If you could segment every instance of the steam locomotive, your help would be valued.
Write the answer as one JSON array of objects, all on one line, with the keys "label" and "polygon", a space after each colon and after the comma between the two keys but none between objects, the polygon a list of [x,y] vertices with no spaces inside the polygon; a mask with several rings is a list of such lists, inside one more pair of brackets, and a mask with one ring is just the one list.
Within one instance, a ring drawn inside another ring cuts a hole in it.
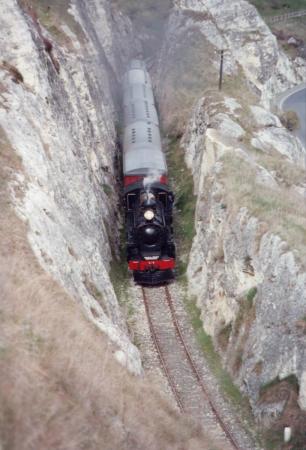
[{"label": "steam locomotive", "polygon": [[128,267],[133,273],[135,282],[142,285],[152,285],[166,282],[174,278],[175,256],[172,221],[172,212],[174,197],[168,185],[166,160],[162,150],[158,116],[155,106],[151,81],[143,60],[132,60],[124,76],[123,85],[124,127],[123,148],[124,203],[125,211],[126,233],[126,248]]}]

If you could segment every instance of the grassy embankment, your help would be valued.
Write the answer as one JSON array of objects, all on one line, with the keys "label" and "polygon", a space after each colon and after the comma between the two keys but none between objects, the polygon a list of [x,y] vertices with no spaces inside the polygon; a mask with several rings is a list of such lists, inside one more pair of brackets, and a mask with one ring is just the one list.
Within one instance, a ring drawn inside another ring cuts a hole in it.
[{"label": "grassy embankment", "polygon": [[[174,215],[174,222],[177,250],[177,280],[181,285],[182,289],[186,291],[186,285],[187,281],[185,275],[193,237],[195,233],[194,224],[194,217],[196,198],[193,192],[193,178],[191,173],[184,162],[184,151],[180,146],[179,139],[173,137],[168,145],[167,158],[171,183],[175,187],[176,201],[176,207]],[[198,342],[209,365],[212,372],[216,378],[224,395],[228,398],[245,422],[245,426],[255,429],[255,425],[253,421],[250,407],[247,399],[234,384],[231,377],[223,367],[221,359],[214,347],[211,337],[206,334],[203,328],[203,324],[200,317],[201,313],[200,309],[196,305],[195,300],[187,297],[187,294],[185,297],[185,305],[190,317],[190,321],[195,333]],[[254,292],[247,294],[247,303],[249,303],[249,298]]]},{"label": "grassy embankment", "polygon": [[[184,130],[195,101],[206,95],[221,100],[220,95],[215,90],[217,86],[217,68],[211,64],[207,65],[207,59],[215,59],[214,47],[195,31],[181,41],[178,54],[171,55],[175,62],[171,67],[175,67],[174,71],[168,70],[163,81],[163,91],[165,95],[162,99],[161,111],[166,131],[171,136],[167,153],[167,158],[170,178],[176,197],[174,217],[174,223],[178,257],[178,275],[177,280],[182,284],[182,289],[186,290],[186,278],[185,274],[193,238],[195,233],[194,218],[196,199],[194,192],[193,177],[191,172],[186,166],[184,159],[184,151],[180,145],[180,130]],[[230,376],[222,366],[221,358],[215,350],[211,337],[205,333],[200,315],[200,310],[196,305],[195,300],[185,296],[185,304],[198,341],[214,375],[225,395],[241,413],[255,429],[252,419],[249,405],[247,399],[243,397],[238,388],[234,385]],[[224,84],[224,90],[232,95],[235,90],[241,94],[241,80],[225,77]]]},{"label": "grassy embankment", "polygon": [[278,155],[270,156],[264,154],[260,150],[257,153],[258,162],[268,169],[276,171],[277,176],[282,179],[282,184],[279,184],[278,188],[273,188],[265,186],[256,179],[256,170],[248,163],[236,155],[231,154],[227,155],[223,158],[223,165],[222,178],[224,183],[227,187],[225,195],[228,205],[231,211],[236,211],[241,207],[247,207],[250,213],[266,224],[266,228],[263,228],[263,233],[267,229],[274,232],[282,237],[288,244],[290,248],[298,250],[303,260],[306,254],[306,207],[303,197],[290,188],[292,184],[300,182],[302,183],[305,178],[305,171],[302,169],[286,161]]},{"label": "grassy embankment", "polygon": [[302,9],[306,9],[306,4],[305,0],[292,0],[288,1],[278,0],[251,0],[250,2],[257,8],[262,15],[266,16],[270,16],[283,14],[295,11]]},{"label": "grassy embankment", "polygon": [[[123,367],[117,364],[112,355],[115,349],[106,338],[84,315],[80,307],[39,265],[27,241],[27,225],[17,218],[11,201],[9,183],[16,172],[22,173],[22,164],[0,127],[0,204],[1,208],[0,227],[0,325],[0,448],[14,450],[45,449],[82,449],[95,450],[99,448],[121,449],[125,447],[135,449],[177,448],[181,446],[199,449],[208,448],[205,437],[197,427],[178,414],[151,383],[131,376]],[[21,197],[24,193],[16,187],[15,196]]]},{"label": "grassy embankment", "polygon": [[[305,42],[306,40],[306,16],[298,18],[293,18],[289,20],[271,25],[272,32],[276,34],[282,47],[288,55],[294,58],[299,55],[299,52],[295,46],[288,44],[288,39],[292,36]],[[289,0],[285,1],[279,0],[251,0],[251,3],[255,6],[263,17],[268,19],[276,15],[280,15],[300,10],[306,9],[306,0]]]}]

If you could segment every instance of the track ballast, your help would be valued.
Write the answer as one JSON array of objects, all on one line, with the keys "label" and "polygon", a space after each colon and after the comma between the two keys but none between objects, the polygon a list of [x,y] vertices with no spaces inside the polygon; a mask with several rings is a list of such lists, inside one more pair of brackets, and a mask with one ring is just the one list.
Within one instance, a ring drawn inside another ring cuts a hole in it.
[{"label": "track ballast", "polygon": [[161,366],[165,375],[177,404],[181,412],[191,415],[201,422],[214,441],[214,444],[225,450],[245,450],[245,447],[240,445],[237,441],[230,428],[225,422],[219,413],[218,408],[212,400],[202,375],[198,369],[185,340],[184,336],[171,294],[170,289],[167,287],[149,288],[142,288],[142,295],[151,335]]}]

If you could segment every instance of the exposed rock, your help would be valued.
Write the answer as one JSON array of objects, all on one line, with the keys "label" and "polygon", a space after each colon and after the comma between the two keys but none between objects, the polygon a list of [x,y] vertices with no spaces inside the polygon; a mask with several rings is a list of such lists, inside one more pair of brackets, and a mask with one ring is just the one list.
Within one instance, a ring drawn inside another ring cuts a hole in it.
[{"label": "exposed rock", "polygon": [[[278,48],[277,41],[254,7],[245,1],[213,0],[176,0],[174,12],[169,22],[168,35],[162,52],[157,77],[167,85],[158,91],[163,115],[176,108],[177,101],[167,89],[171,76],[175,81],[177,97],[185,95],[184,76],[190,68],[182,56],[181,66],[176,64],[178,55],[185,52],[182,36],[197,33],[197,49],[206,48],[206,75],[199,75],[202,86],[202,94],[192,80],[189,86],[194,104],[191,116],[186,109],[179,109],[188,125],[181,142],[185,150],[186,161],[194,176],[195,191],[198,196],[196,210],[196,233],[193,243],[187,272],[190,294],[196,296],[205,331],[212,336],[215,347],[221,351],[224,363],[242,390],[247,393],[255,410],[261,386],[277,378],[281,379],[294,374],[302,384],[302,375],[305,371],[305,340],[295,325],[305,314],[306,273],[299,256],[299,242],[290,249],[275,222],[287,213],[272,203],[288,194],[281,186],[281,180],[276,170],[272,172],[264,163],[266,157],[285,158],[291,163],[305,168],[305,151],[299,142],[284,128],[277,117],[268,110],[275,94],[306,80],[306,64],[299,59],[293,62]],[[216,91],[218,78],[219,52],[221,48],[226,49],[223,94]],[[280,414],[283,402],[272,407],[276,414]],[[181,71],[181,81],[175,78],[174,70]],[[202,55],[199,51],[198,58],[193,54],[193,61],[201,61]],[[299,401],[304,405],[302,392]],[[181,124],[181,115],[177,123]]]},{"label": "exposed rock", "polygon": [[[176,0],[175,4],[179,14],[184,14],[190,17],[190,12],[206,14],[206,20],[200,21],[200,25],[194,23],[193,26],[199,26],[203,34],[215,47],[226,49],[226,61],[230,60],[233,67],[237,66],[232,72],[237,71],[238,64],[242,69],[248,81],[261,95],[262,103],[267,106],[276,92],[280,92],[302,81],[302,74],[290,62],[285,54],[278,48],[277,41],[264,21],[258,14],[255,7],[245,1],[239,0],[234,1],[224,0],[209,0],[204,2],[197,0]],[[306,70],[304,61],[303,69],[304,75]]]},{"label": "exposed rock", "polygon": [[265,186],[269,187],[273,189],[277,189],[278,185],[276,181],[272,175],[269,171],[262,167],[260,167],[258,172],[256,176],[256,180],[258,184],[261,184]]},{"label": "exposed rock", "polygon": [[[22,158],[26,178],[21,187],[24,191],[24,199],[16,198],[19,213],[29,225],[29,240],[42,265],[80,302],[89,318],[116,343],[126,357],[119,359],[124,361],[130,370],[139,373],[140,361],[138,350],[131,344],[109,276],[109,266],[111,258],[111,243],[118,239],[113,223],[119,223],[116,211],[118,200],[115,185],[116,134],[113,95],[120,72],[120,67],[133,50],[131,30],[128,22],[118,13],[115,19],[111,19],[112,12],[107,2],[93,1],[87,3],[74,1],[73,12],[83,34],[78,37],[71,28],[69,34],[73,40],[75,51],[71,51],[53,41],[52,46],[54,56],[61,66],[59,74],[46,53],[42,51],[41,33],[51,41],[53,37],[44,29],[39,33],[30,14],[19,7],[16,1],[0,6],[1,35],[0,40],[1,57],[22,73],[23,83],[13,83],[5,70],[0,70],[0,80],[5,89],[1,97],[5,105],[0,107],[0,122],[13,147]],[[103,171],[102,167],[108,167],[109,171]]]},{"label": "exposed rock", "polygon": [[282,125],[278,117],[265,109],[256,105],[249,106],[255,120],[256,125],[260,127],[281,127]]},{"label": "exposed rock", "polygon": [[213,126],[214,128],[218,128],[218,129],[223,136],[228,138],[232,138],[237,140],[241,140],[245,134],[245,132],[241,126],[227,115],[223,113],[219,113],[214,117]]},{"label": "exposed rock", "polygon": [[251,143],[254,147],[263,151],[269,153],[274,150],[285,156],[290,160],[302,166],[302,167],[306,167],[305,150],[302,145],[299,139],[288,133],[286,129],[282,128],[274,127],[270,127],[262,129],[255,133],[253,139],[252,137]]},{"label": "exposed rock", "polygon": [[[190,293],[197,297],[205,330],[213,336],[217,346],[217,336],[228,324],[232,324],[233,331],[239,320],[241,328],[231,332],[228,347],[225,354],[225,361],[229,370],[235,371],[235,359],[240,353],[241,362],[238,379],[241,388],[246,391],[252,400],[256,401],[260,386],[277,376],[285,377],[293,373],[298,375],[305,366],[304,356],[305,346],[296,332],[295,322],[303,315],[305,298],[304,294],[306,275],[292,252],[288,252],[287,246],[279,237],[267,232],[267,227],[249,214],[247,209],[240,210],[236,215],[227,208],[220,208],[221,203],[227,203],[224,194],[227,188],[218,177],[220,163],[225,152],[232,154],[234,150],[243,156],[245,152],[237,149],[238,142],[225,147],[224,137],[218,130],[210,129],[203,133],[200,141],[197,133],[192,137],[190,130],[196,129],[195,125],[204,115],[196,109],[194,120],[188,129],[188,140],[183,141],[186,149],[187,163],[190,149],[202,161],[202,165],[192,165],[198,196],[196,224],[197,222],[196,236],[193,243],[188,271]],[[253,168],[257,184],[263,184],[272,189],[278,189],[278,184],[270,172],[254,162],[253,157],[246,155],[244,157]],[[247,296],[255,286],[257,290],[253,318],[241,317],[241,296]],[[274,142],[284,136],[288,143],[291,137],[285,129],[272,128],[276,135]],[[291,152],[289,147],[287,156],[300,162],[296,155],[304,156],[302,153]],[[259,360],[262,361],[261,373],[257,374],[254,368]],[[275,145],[275,150],[282,151],[280,146]],[[251,270],[246,262],[251,261]],[[205,108],[205,100],[200,102]],[[207,116],[206,122],[211,122]]]},{"label": "exposed rock", "polygon": [[224,102],[225,106],[229,109],[229,112],[234,115],[235,115],[236,110],[242,109],[241,108],[241,104],[234,98],[225,97]]},{"label": "exposed rock", "polygon": [[289,45],[298,46],[299,44],[299,43],[294,37],[290,37],[287,42]]}]

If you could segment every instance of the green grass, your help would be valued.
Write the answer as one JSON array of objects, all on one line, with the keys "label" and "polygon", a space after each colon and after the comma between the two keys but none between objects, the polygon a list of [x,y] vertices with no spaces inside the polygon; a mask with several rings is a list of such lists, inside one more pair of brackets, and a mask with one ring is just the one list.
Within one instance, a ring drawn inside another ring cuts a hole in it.
[{"label": "green grass", "polygon": [[266,450],[280,450],[283,443],[283,438],[282,433],[278,430],[269,430],[265,432],[265,446]]},{"label": "green grass", "polygon": [[302,9],[306,9],[306,0],[285,0],[287,1],[281,0],[251,0],[250,2],[255,6],[262,15],[267,16],[278,15],[298,10]]},{"label": "green grass", "polygon": [[[287,407],[291,408],[291,412],[288,411],[284,413],[288,418],[288,414],[290,414],[292,418],[293,435],[290,444],[290,450],[306,450],[305,431],[305,413],[301,412],[301,416],[298,415],[298,405],[295,409],[289,399]],[[278,399],[277,389],[278,385],[287,383],[288,394],[292,389],[297,396],[299,392],[299,385],[297,377],[294,375],[289,375],[289,376],[281,380],[277,377],[260,387],[260,395],[262,401],[266,396]],[[284,423],[283,423],[282,416],[279,421],[275,421],[271,429],[266,430],[264,434],[266,447],[267,450],[278,450],[282,448],[283,438],[282,440]]]},{"label": "green grass", "polygon": [[257,289],[256,287],[252,287],[247,293],[246,298],[251,307],[253,306],[253,301],[257,293]]},{"label": "green grass", "polygon": [[198,341],[212,372],[218,381],[223,392],[231,401],[235,406],[247,411],[249,418],[251,418],[251,412],[247,397],[243,396],[237,386],[235,386],[229,374],[222,366],[221,358],[215,350],[213,344],[211,337],[206,334],[203,328],[203,324],[200,315],[200,310],[197,306],[194,300],[185,299],[185,305],[190,317],[191,323]]},{"label": "green grass", "polygon": [[196,197],[194,194],[194,188],[193,177],[190,171],[185,164],[184,155],[184,150],[180,146],[179,137],[172,137],[168,146],[166,153],[170,181],[175,193],[174,226],[174,230],[177,249],[177,272],[178,276],[183,276],[186,271],[189,253],[191,248],[193,238],[195,234],[194,222],[194,218],[196,202]]},{"label": "green grass", "polygon": [[127,262],[126,258],[125,239],[125,232],[123,227],[120,234],[119,255],[117,257],[113,251],[113,258],[111,262],[111,266],[109,275],[120,306],[125,310],[127,320],[131,318],[135,312],[132,300],[128,295],[128,290],[130,278],[129,275]]},{"label": "green grass", "polygon": [[286,382],[290,384],[292,386],[296,393],[298,393],[299,389],[299,384],[296,375],[292,374],[280,380],[279,377],[277,377],[267,383],[263,384],[260,389],[260,395],[262,395],[268,391],[268,390],[282,382]]},{"label": "green grass", "polygon": [[223,368],[221,359],[219,355],[215,350],[211,337],[206,334],[203,328],[203,324],[200,316],[201,312],[194,299],[189,299],[186,294],[184,301],[185,307],[187,311],[198,342],[209,365],[211,371],[215,377],[225,398],[229,400],[240,418],[242,426],[243,426],[249,434],[252,430],[252,436],[263,446],[262,440],[263,438],[256,425],[248,398],[242,394],[237,386],[233,382],[231,377],[227,371]]},{"label": "green grass", "polygon": [[105,193],[105,194],[109,196],[111,193],[112,195],[112,190],[110,186],[107,184],[102,184],[102,188]]}]

